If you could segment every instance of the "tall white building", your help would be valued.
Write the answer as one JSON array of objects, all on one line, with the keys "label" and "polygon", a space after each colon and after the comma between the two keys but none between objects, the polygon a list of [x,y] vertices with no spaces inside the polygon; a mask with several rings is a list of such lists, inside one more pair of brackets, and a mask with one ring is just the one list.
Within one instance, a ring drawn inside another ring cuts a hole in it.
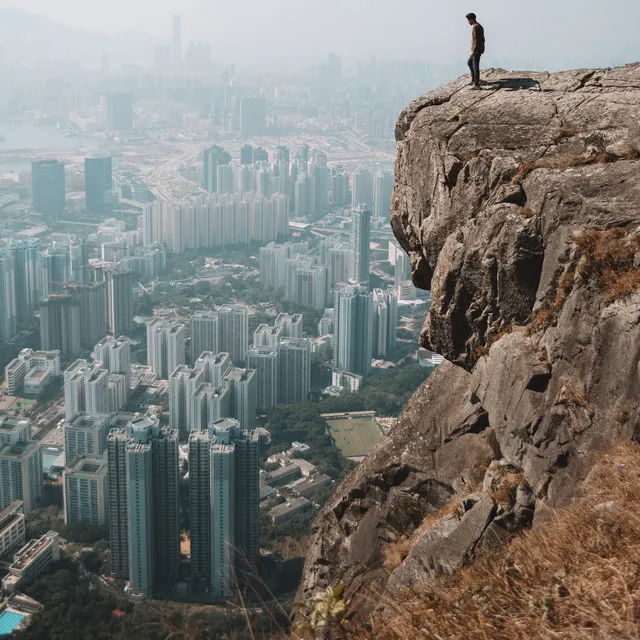
[{"label": "tall white building", "polygon": [[371,216],[370,209],[362,204],[358,204],[352,211],[350,248],[352,255],[352,260],[351,281],[357,283],[365,283],[369,281],[370,254],[370,238]]},{"label": "tall white building", "polygon": [[228,353],[231,359],[234,364],[239,364],[243,362],[248,346],[248,312],[246,307],[241,305],[224,305],[216,309],[219,315],[220,339],[220,347],[221,351]]},{"label": "tall white building", "polygon": [[171,582],[179,578],[180,550],[178,433],[174,430],[160,427],[157,421],[138,417],[131,421],[125,429],[113,429],[108,438],[109,518],[113,576],[130,581],[132,594],[149,595],[158,582]]},{"label": "tall white building", "polygon": [[0,340],[9,341],[16,335],[17,327],[16,286],[15,258],[12,251],[5,249],[0,252]]},{"label": "tall white building", "polygon": [[223,419],[213,423],[207,432],[195,432],[191,434],[189,444],[189,479],[191,510],[191,568],[194,581],[208,583],[214,595],[227,597],[233,594],[237,582],[242,583],[246,575],[255,572],[260,537],[259,516],[259,437],[257,432],[241,430],[238,421],[230,419]]},{"label": "tall white building", "polygon": [[173,321],[166,321],[159,318],[147,322],[147,361],[154,373],[163,379],[168,379],[170,375],[179,365],[186,364],[186,348],[185,344],[186,332],[184,325]]},{"label": "tall white building", "polygon": [[304,338],[303,325],[303,318],[302,314],[292,314],[280,313],[275,320],[275,326],[281,329],[282,337],[291,338]]},{"label": "tall white building", "polygon": [[76,461],[84,457],[95,458],[102,458],[107,446],[107,437],[111,427],[109,415],[105,414],[89,415],[85,413],[80,413],[64,425],[64,439],[66,463],[67,467],[74,465]]},{"label": "tall white building", "polygon": [[388,171],[379,171],[374,174],[373,181],[373,214],[375,218],[389,219],[390,215],[390,206],[394,185],[394,176],[392,172]]},{"label": "tall white building", "polygon": [[92,415],[110,413],[112,407],[109,386],[109,372],[103,368],[101,362],[94,362],[90,363],[86,360],[78,359],[64,372],[64,388],[66,420],[70,422],[76,416],[81,413]]},{"label": "tall white building", "polygon": [[14,444],[7,444],[0,446],[0,510],[4,509],[17,500],[21,500],[24,504],[24,513],[27,514],[35,508],[42,494],[44,484],[41,447],[38,441],[19,441]]},{"label": "tall white building", "polygon": [[356,208],[359,204],[365,204],[367,209],[371,210],[373,206],[373,177],[371,171],[364,169],[359,169],[351,174],[352,208]]},{"label": "tall white building", "polygon": [[212,422],[230,415],[231,411],[230,403],[231,395],[227,387],[201,383],[191,398],[191,412],[192,417],[190,433],[208,428]]},{"label": "tall white building", "polygon": [[64,505],[65,523],[82,522],[94,525],[106,525],[108,520],[108,467],[103,458],[82,458],[72,465],[68,464],[63,474]]},{"label": "tall white building", "polygon": [[255,425],[257,405],[258,389],[256,374],[255,370],[232,367],[226,374],[222,384],[227,387],[230,393],[230,405],[232,413],[232,417],[238,421],[242,429],[251,430]]},{"label": "tall white building", "polygon": [[170,426],[177,431],[181,442],[186,442],[189,432],[194,429],[193,402],[193,397],[198,387],[201,383],[202,371],[192,369],[184,365],[180,365],[169,375],[169,414]]},{"label": "tall white building", "polygon": [[373,302],[372,295],[366,287],[354,284],[338,285],[335,293],[334,316],[334,328],[335,332],[333,365],[335,370],[367,376],[371,368],[373,344],[373,319],[372,308]]},{"label": "tall white building", "polygon": [[203,352],[211,352],[215,354],[220,353],[219,336],[219,314],[215,311],[196,311],[192,317],[190,325],[191,331],[191,350],[192,362],[195,362],[200,357]]},{"label": "tall white building", "polygon": [[231,360],[229,354],[225,352],[215,353],[206,351],[201,353],[200,357],[196,361],[194,367],[197,371],[202,371],[202,375],[201,382],[212,385],[216,387],[220,385],[224,376],[231,366]]},{"label": "tall white building", "polygon": [[325,308],[326,304],[327,278],[327,269],[322,265],[315,264],[315,258],[310,256],[299,256],[295,258],[287,260],[286,267],[287,272],[286,295],[287,300],[297,305],[320,310]]}]

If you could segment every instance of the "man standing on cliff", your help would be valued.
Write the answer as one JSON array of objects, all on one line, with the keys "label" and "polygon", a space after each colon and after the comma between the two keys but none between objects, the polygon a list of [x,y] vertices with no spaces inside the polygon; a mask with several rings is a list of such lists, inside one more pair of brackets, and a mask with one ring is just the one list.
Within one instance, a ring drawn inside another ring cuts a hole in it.
[{"label": "man standing on cliff", "polygon": [[472,42],[471,55],[468,61],[468,65],[471,71],[473,88],[480,89],[480,59],[485,50],[485,39],[484,28],[477,21],[475,13],[470,13],[466,15],[468,23],[472,26]]}]

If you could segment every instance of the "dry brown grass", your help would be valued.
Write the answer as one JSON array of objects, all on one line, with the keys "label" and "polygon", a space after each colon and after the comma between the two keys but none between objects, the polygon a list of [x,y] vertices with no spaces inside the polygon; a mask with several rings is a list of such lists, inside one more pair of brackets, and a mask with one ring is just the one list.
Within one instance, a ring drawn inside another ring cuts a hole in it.
[{"label": "dry brown grass", "polygon": [[500,505],[509,505],[513,503],[518,486],[525,484],[526,482],[522,474],[511,473],[507,473],[500,479],[500,483],[497,489],[491,492],[491,496],[496,503]]},{"label": "dry brown grass", "polygon": [[437,640],[510,640],[527,638],[577,640],[640,637],[638,622],[640,606],[640,449],[636,444],[621,444],[611,453],[602,457],[590,475],[583,500],[557,515],[554,521],[540,528],[524,533],[508,546],[480,557],[474,565],[451,576],[441,576],[432,583],[411,594],[394,594],[389,608],[384,616],[374,620],[371,630],[352,628],[349,636],[359,638],[394,639],[423,638]]},{"label": "dry brown grass", "polygon": [[626,298],[640,289],[640,270],[636,264],[636,257],[640,252],[640,234],[626,229],[615,228],[606,230],[586,230],[575,239],[583,254],[580,263],[579,275],[582,281],[604,291],[610,301],[618,300]]},{"label": "dry brown grass", "polygon": [[580,132],[579,130],[575,129],[564,128],[560,128],[554,133],[553,138],[554,143],[557,144],[563,140],[577,136]]},{"label": "dry brown grass", "polygon": [[580,154],[560,154],[540,157],[536,160],[524,162],[520,165],[516,174],[512,179],[512,184],[519,184],[534,170],[543,168],[547,169],[564,170],[575,167],[597,164],[605,164],[623,160],[639,159],[640,153],[631,142],[626,142],[621,148],[614,153],[604,150],[604,148],[598,148],[597,150]]},{"label": "dry brown grass", "polygon": [[566,272],[559,277],[556,287],[552,294],[534,314],[532,320],[527,329],[529,335],[545,330],[554,324],[566,301],[569,295],[573,289],[576,267],[574,262],[569,267]]},{"label": "dry brown grass", "polygon": [[384,566],[387,570],[392,571],[399,566],[404,561],[411,551],[414,546],[422,535],[432,528],[435,522],[445,517],[456,513],[460,508],[459,497],[455,494],[449,502],[440,509],[427,515],[412,535],[392,543],[387,544],[383,550]]}]

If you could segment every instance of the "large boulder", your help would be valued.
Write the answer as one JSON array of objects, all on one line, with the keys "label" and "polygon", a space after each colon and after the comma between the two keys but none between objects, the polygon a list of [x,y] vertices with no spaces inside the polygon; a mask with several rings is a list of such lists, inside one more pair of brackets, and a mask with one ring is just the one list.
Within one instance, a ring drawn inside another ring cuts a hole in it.
[{"label": "large boulder", "polygon": [[[364,616],[378,604],[386,589],[408,587],[438,571],[452,571],[473,559],[478,550],[516,534],[523,527],[544,522],[551,512],[578,497],[596,453],[617,440],[635,438],[639,429],[640,347],[640,64],[613,69],[581,70],[553,74],[488,71],[482,92],[468,90],[466,77],[415,100],[400,116],[396,130],[398,150],[391,222],[396,236],[411,258],[414,284],[432,292],[432,306],[421,337],[423,345],[448,359],[414,395],[391,434],[335,491],[316,521],[298,599],[308,600],[319,590],[344,580],[352,613]],[[387,550],[408,540],[412,546],[398,567],[385,564]],[[470,509],[437,517],[443,507],[470,494],[476,496]],[[506,488],[494,484],[499,469],[509,469]]]}]

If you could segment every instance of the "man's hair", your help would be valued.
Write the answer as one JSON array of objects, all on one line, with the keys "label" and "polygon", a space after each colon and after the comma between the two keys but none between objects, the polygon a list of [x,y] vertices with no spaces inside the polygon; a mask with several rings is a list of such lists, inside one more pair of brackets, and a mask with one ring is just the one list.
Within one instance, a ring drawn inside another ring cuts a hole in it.
[{"label": "man's hair", "polygon": [[466,16],[467,19],[476,20],[476,14],[474,13],[468,13]]}]

